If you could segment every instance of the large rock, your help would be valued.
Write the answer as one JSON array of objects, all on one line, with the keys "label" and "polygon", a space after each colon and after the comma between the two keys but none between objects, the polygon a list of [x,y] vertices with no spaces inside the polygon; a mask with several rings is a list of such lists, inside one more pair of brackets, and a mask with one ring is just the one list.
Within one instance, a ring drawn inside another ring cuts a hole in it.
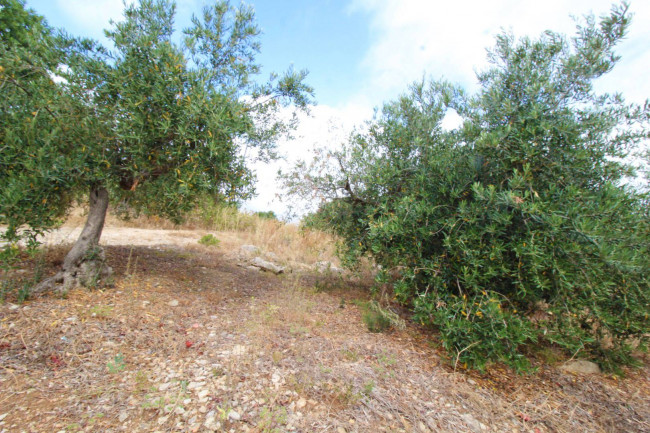
[{"label": "large rock", "polygon": [[319,261],[314,264],[314,267],[318,272],[328,274],[335,274],[339,275],[343,273],[343,269],[337,267],[332,264],[331,262],[327,261]]},{"label": "large rock", "polygon": [[247,254],[256,254],[260,252],[260,250],[257,246],[251,245],[242,245],[240,248],[240,250]]},{"label": "large rock", "polygon": [[583,360],[573,360],[575,361],[570,361],[561,366],[560,369],[567,372],[578,374],[597,374],[601,373],[600,367],[595,363],[589,361]]},{"label": "large rock", "polygon": [[265,271],[272,272],[275,274],[280,274],[284,272],[285,268],[277,265],[271,262],[265,260],[260,257],[256,257],[252,260],[251,265]]}]

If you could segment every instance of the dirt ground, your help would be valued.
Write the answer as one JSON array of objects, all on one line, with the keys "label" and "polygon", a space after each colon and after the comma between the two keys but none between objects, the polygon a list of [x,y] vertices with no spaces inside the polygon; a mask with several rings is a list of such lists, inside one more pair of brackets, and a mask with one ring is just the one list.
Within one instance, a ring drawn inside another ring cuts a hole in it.
[{"label": "dirt ground", "polygon": [[[240,267],[232,240],[214,248],[196,246],[203,232],[107,228],[103,236],[108,259],[115,272],[114,287],[100,290],[77,289],[63,299],[52,294],[18,303],[10,298],[0,308],[0,432],[423,432],[650,432],[650,367],[627,371],[623,378],[604,374],[581,376],[561,372],[556,365],[542,364],[534,375],[519,375],[496,365],[485,374],[452,370],[430,333],[413,325],[384,333],[370,333],[362,321],[361,305],[368,299],[367,283],[357,279],[304,273],[271,274]],[[64,255],[56,248],[46,255],[46,273],[52,273]],[[34,272],[36,262],[25,259],[24,269],[4,278],[27,279]]]}]

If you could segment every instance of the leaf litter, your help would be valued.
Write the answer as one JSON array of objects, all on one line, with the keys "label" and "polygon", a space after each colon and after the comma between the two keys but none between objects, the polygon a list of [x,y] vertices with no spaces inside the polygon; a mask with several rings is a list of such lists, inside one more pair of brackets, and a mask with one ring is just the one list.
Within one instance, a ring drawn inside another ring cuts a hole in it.
[{"label": "leaf litter", "polygon": [[[0,432],[202,432],[206,431],[251,432],[543,432],[650,432],[650,371],[647,365],[620,378],[604,375],[578,376],[561,372],[556,366],[539,364],[538,373],[522,376],[496,365],[483,374],[452,369],[435,346],[435,336],[415,325],[385,333],[370,333],[363,323],[361,302],[369,299],[367,283],[334,275],[328,284],[317,284],[314,274],[298,273],[277,276],[240,267],[234,256],[218,251],[182,246],[149,246],[107,246],[107,257],[115,269],[115,287],[101,290],[72,290],[65,299],[50,296],[32,299],[19,306],[9,301],[0,307]],[[47,258],[52,270],[58,261],[56,254]],[[26,260],[24,278],[28,277],[31,264]]]}]

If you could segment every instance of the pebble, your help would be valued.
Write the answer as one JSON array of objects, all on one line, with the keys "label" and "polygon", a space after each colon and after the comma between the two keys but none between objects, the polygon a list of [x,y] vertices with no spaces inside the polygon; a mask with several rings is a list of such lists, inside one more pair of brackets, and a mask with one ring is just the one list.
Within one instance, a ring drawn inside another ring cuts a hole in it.
[{"label": "pebble", "polygon": [[161,391],[165,391],[170,388],[171,384],[171,382],[167,382],[162,384],[157,388]]},{"label": "pebble", "polygon": [[302,398],[298,400],[297,405],[298,408],[302,408],[306,406],[307,402],[304,398]]},{"label": "pebble", "polygon": [[124,422],[128,417],[128,413],[125,411],[120,412],[120,413],[118,418],[120,422]]},{"label": "pebble", "polygon": [[190,382],[187,387],[188,390],[194,390],[192,389],[202,388],[205,384],[205,382],[196,382],[192,381],[194,382]]},{"label": "pebble", "polygon": [[241,415],[237,412],[233,410],[228,413],[228,418],[234,421],[238,421],[241,419]]},{"label": "pebble", "polygon": [[168,303],[169,306],[171,307],[175,307],[179,305],[179,301],[175,299],[169,302]]}]

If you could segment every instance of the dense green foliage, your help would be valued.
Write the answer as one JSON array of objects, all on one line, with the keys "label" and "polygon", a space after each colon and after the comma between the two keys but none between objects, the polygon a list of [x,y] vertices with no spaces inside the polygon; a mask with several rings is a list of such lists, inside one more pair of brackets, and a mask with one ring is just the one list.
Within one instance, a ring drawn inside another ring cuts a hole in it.
[{"label": "dense green foliage", "polygon": [[76,199],[92,190],[105,189],[118,210],[162,216],[177,221],[207,193],[228,200],[246,199],[253,191],[252,175],[244,157],[273,158],[276,138],[288,132],[294,124],[280,119],[279,110],[290,104],[306,109],[312,89],[302,83],[306,73],[290,71],[282,77],[272,76],[268,82],[258,83],[259,66],[254,61],[261,46],[252,8],[245,6],[234,7],[224,0],[206,9],[180,37],[174,33],[174,4],[165,0],[143,0],[125,8],[123,20],[105,33],[115,46],[107,49],[92,41],[75,39],[48,27],[41,17],[24,8],[22,0],[0,0],[0,156],[0,223],[9,226],[1,237],[12,243],[53,227]]},{"label": "dense green foliage", "polygon": [[[366,132],[354,134],[343,150],[329,153],[309,166],[302,164],[286,181],[292,192],[309,196],[316,190],[330,200],[307,222],[326,227],[343,237],[345,257],[350,261],[369,254],[381,267],[379,283],[391,284],[397,300],[411,308],[417,321],[435,326],[453,361],[479,368],[498,360],[522,370],[529,365],[527,354],[533,343],[558,347],[573,355],[594,357],[607,368],[630,361],[631,345],[646,346],[650,329],[650,215],[648,194],[623,186],[622,180],[634,172],[623,159],[648,139],[650,108],[627,105],[619,95],[595,95],[592,82],[612,69],[618,59],[613,48],[624,36],[629,20],[624,4],[599,21],[587,17],[571,40],[550,31],[535,40],[501,35],[489,56],[491,67],[478,75],[480,88],[474,96],[446,83],[415,84],[400,100],[386,104]],[[440,123],[451,108],[464,120],[456,130],[445,130]]]},{"label": "dense green foliage", "polygon": [[276,215],[273,211],[258,211],[253,214],[261,218],[265,219],[274,220],[278,220],[277,216]]}]

